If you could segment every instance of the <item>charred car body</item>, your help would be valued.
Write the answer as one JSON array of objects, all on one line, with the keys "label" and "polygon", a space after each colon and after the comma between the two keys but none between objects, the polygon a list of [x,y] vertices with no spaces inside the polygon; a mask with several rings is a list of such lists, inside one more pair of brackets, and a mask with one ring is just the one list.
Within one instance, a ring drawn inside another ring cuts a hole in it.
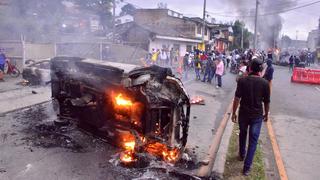
[{"label": "charred car body", "polygon": [[164,159],[170,161],[174,161],[178,159],[179,153],[185,147],[187,140],[190,109],[190,101],[181,81],[173,76],[170,69],[154,66],[146,67],[88,59],[65,57],[56,57],[51,60],[51,76],[52,96],[59,104],[59,116],[62,118],[72,118],[77,119],[82,127],[88,127],[101,136],[122,147],[127,151],[124,155],[124,161],[129,161],[133,160],[132,153],[135,151],[145,151],[160,156]]},{"label": "charred car body", "polygon": [[22,75],[23,79],[27,80],[32,85],[46,85],[49,81],[50,83],[50,59],[42,59],[44,60],[39,60],[36,62],[32,60],[28,60],[28,62],[32,62],[26,66],[23,70]]}]

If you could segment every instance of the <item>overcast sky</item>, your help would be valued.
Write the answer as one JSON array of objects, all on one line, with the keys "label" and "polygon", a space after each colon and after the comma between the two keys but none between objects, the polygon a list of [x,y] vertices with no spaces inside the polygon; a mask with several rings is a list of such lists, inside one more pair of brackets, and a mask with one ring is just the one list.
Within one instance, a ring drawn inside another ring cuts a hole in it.
[{"label": "overcast sky", "polygon": [[[280,14],[283,19],[283,28],[281,34],[289,35],[292,39],[296,39],[297,34],[299,40],[307,40],[308,32],[318,27],[318,22],[320,15],[320,2],[311,6]],[[166,3],[168,8],[179,12],[187,16],[197,16],[202,17],[203,5],[203,0],[125,0],[125,2],[131,3],[136,6],[140,8],[156,8],[158,3],[161,2]],[[231,17],[225,17],[225,15],[236,16],[235,10],[236,9],[227,2],[233,0],[207,0],[207,11],[224,15],[222,16],[211,14],[209,15],[213,17],[218,21],[229,22],[234,20],[237,18]],[[296,2],[298,6],[303,5],[311,2],[315,2],[317,0],[291,0]],[[252,2],[250,6],[255,7],[255,0],[237,0],[240,1]],[[240,9],[249,9],[252,7],[242,7]],[[268,1],[266,0],[259,0],[262,1]],[[272,9],[269,10],[273,13]],[[282,0],[277,0],[280,2]],[[253,18],[249,18],[253,20]]]}]

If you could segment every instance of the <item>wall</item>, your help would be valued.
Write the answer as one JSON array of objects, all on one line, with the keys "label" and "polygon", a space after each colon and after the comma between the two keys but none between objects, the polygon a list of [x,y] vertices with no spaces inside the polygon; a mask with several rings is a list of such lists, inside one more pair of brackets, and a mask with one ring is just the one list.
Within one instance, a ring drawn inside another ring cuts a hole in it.
[{"label": "wall", "polygon": [[156,26],[169,26],[185,36],[192,38],[196,38],[195,33],[196,30],[195,25],[196,23],[189,21],[186,20],[182,18],[174,17],[168,15],[168,9],[140,9],[142,10],[137,10],[134,16],[134,21],[142,26],[145,24]]},{"label": "wall", "polygon": [[51,58],[55,56],[54,44],[36,44],[26,43],[25,45],[26,59],[42,59]]},{"label": "wall", "polygon": [[[203,25],[201,24],[197,24],[199,25],[195,25],[195,37],[200,38],[198,39],[202,39],[202,35]],[[210,39],[210,30],[207,28],[206,27],[207,31],[207,35],[204,35],[204,39],[205,41],[209,41]],[[198,31],[198,26],[202,27],[201,28],[201,31]]]},{"label": "wall", "polygon": [[22,57],[22,43],[19,41],[1,41],[0,44],[0,48],[4,48],[4,49],[6,56],[11,57]]},{"label": "wall", "polygon": [[135,26],[134,27],[130,29],[126,35],[127,36],[125,40],[130,43],[133,43],[137,45],[143,49],[148,50],[148,46],[149,42],[150,34],[149,32],[139,27]]},{"label": "wall", "polygon": [[[54,45],[52,44],[36,44],[26,43],[25,46],[25,58],[26,60],[30,59],[34,59],[35,60],[49,58],[54,57]],[[20,70],[22,70],[23,66],[23,47],[21,42],[19,41],[1,41],[0,44],[0,48],[4,48],[6,56],[14,63],[15,63]]]},{"label": "wall", "polygon": [[155,24],[162,20],[162,18],[166,18],[167,16],[167,10],[163,9],[144,9],[139,9],[141,10],[136,10],[134,17],[134,21],[138,24]]},{"label": "wall", "polygon": [[192,47],[196,47],[197,45],[197,43],[192,43],[177,41],[165,40],[157,39],[155,40],[150,42],[149,48],[149,52],[152,52],[152,48],[157,49],[162,49],[162,45],[166,45],[169,50],[173,47],[174,44],[179,44],[180,48],[179,47],[179,52],[180,56],[184,56],[186,52],[187,48],[187,45],[191,45]]},{"label": "wall", "polygon": [[307,47],[310,48],[311,51],[315,51],[316,49],[317,44],[318,40],[318,30],[311,30],[313,31],[309,32],[307,43]]},{"label": "wall", "polygon": [[[25,45],[26,59],[41,59],[50,58],[54,56],[54,45],[52,44],[38,44],[26,43]],[[8,57],[21,57],[23,56],[23,52],[22,43],[17,41],[2,41],[4,42],[0,42],[0,47],[5,49],[5,52]]]},{"label": "wall", "polygon": [[99,59],[116,62],[120,62],[134,64],[141,64],[140,59],[145,57],[147,53],[148,52],[144,50],[136,46],[136,47],[129,46],[121,44],[102,43],[96,42],[98,43],[77,42],[79,43],[58,43],[57,46],[57,56],[73,56],[86,58]]}]

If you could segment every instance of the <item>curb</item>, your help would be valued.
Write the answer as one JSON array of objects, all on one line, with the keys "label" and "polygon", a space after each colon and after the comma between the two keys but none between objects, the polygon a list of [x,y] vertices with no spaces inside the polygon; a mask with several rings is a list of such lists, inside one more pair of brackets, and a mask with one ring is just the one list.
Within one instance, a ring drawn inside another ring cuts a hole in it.
[{"label": "curb", "polygon": [[9,113],[20,110],[27,108],[29,108],[33,106],[39,105],[47,103],[51,101],[51,99],[49,100],[43,101],[33,104],[22,107],[15,109],[4,112],[2,112],[1,111],[0,116],[3,116]]}]

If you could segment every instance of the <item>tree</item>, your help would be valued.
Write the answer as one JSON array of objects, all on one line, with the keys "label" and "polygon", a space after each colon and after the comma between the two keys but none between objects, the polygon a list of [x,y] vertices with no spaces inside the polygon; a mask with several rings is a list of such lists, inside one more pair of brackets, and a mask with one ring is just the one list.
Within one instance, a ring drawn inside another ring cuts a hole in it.
[{"label": "tree", "polygon": [[56,1],[48,0],[29,0],[28,3],[21,3],[21,0],[10,0],[6,6],[1,8],[0,21],[1,19],[0,27],[1,31],[0,35],[2,38],[19,39],[21,35],[25,35],[28,40],[50,40],[47,38],[55,38],[51,35],[57,33],[57,28],[60,20],[63,15],[64,6],[61,4],[62,0],[54,0]]},{"label": "tree", "polygon": [[232,26],[234,41],[232,45],[229,47],[232,49],[239,49],[241,48],[242,30],[243,28],[243,48],[245,49],[249,48],[250,44],[250,36],[252,36],[252,33],[246,28],[244,23],[239,21],[240,20],[236,20],[233,24]]},{"label": "tree", "polygon": [[121,8],[120,16],[127,15],[134,15],[134,14],[136,10],[136,8],[131,4],[129,3],[125,5]]},{"label": "tree", "polygon": [[73,0],[74,3],[79,6],[80,9],[91,11],[93,13],[99,16],[101,25],[102,25],[105,31],[107,28],[112,26],[112,15],[111,10],[113,6],[112,0]]}]

